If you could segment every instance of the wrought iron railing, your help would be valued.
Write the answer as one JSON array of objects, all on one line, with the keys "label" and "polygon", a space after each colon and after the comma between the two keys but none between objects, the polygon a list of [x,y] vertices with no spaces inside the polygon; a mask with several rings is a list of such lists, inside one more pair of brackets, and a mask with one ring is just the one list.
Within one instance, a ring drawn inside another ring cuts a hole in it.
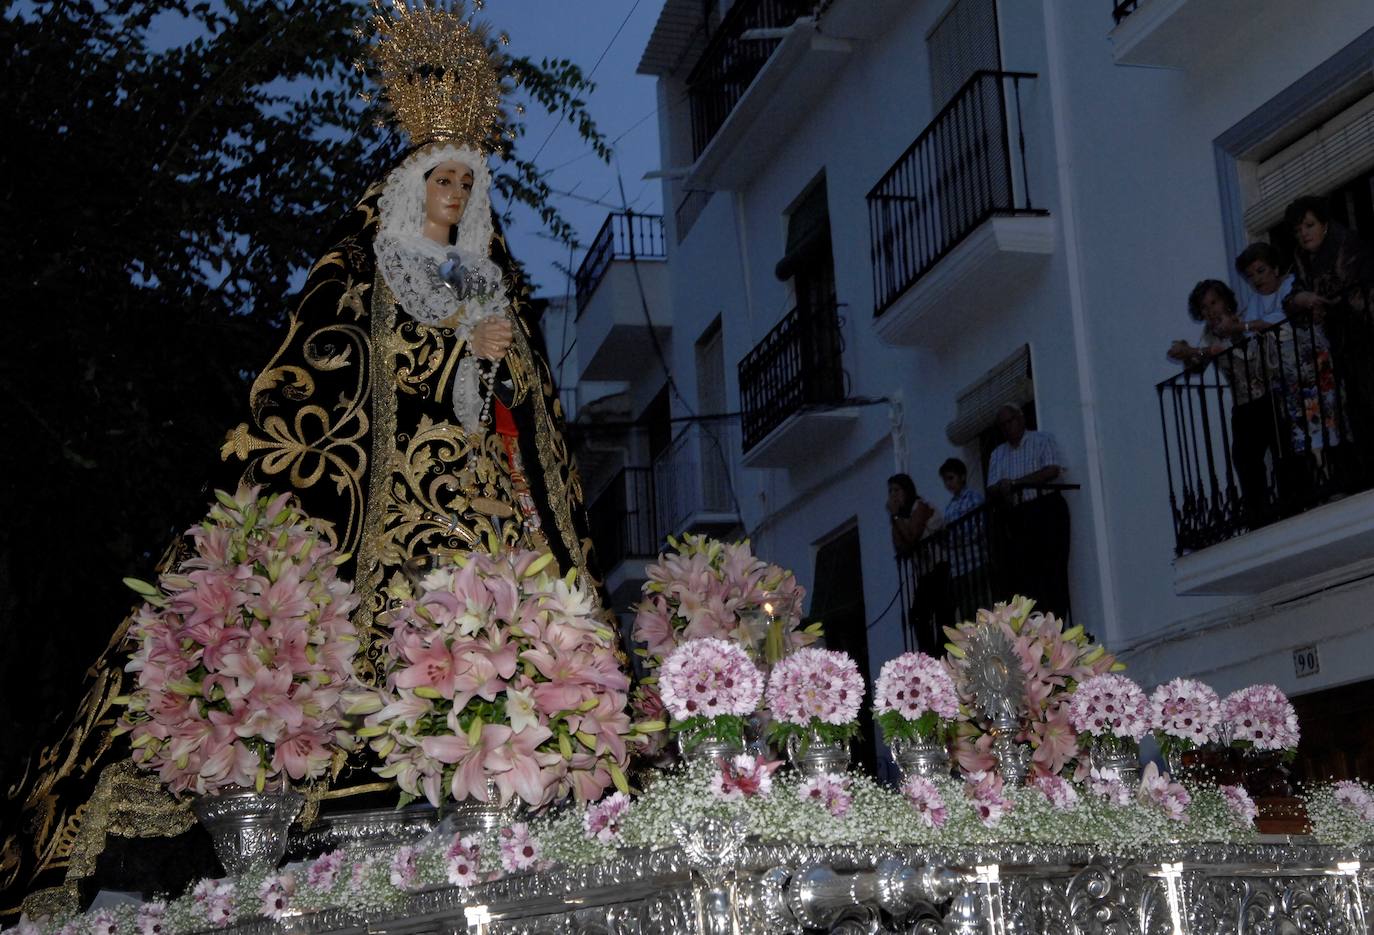
[{"label": "wrought iron railing", "polygon": [[579,318],[614,260],[665,259],[666,255],[662,215],[654,215],[616,212],[609,214],[589,248],[574,277],[577,314]]},{"label": "wrought iron railing", "polygon": [[739,519],[735,500],[731,454],[735,446],[736,426],[728,420],[691,423],[673,441],[669,448],[656,459],[653,467],[659,540],[664,541],[668,535],[681,535],[693,517],[710,516],[717,521],[722,517],[732,516]]},{"label": "wrought iron railing", "polygon": [[832,302],[821,306],[793,308],[741,361],[738,368],[742,415],[742,450],[747,451],[757,444],[786,419],[806,407],[841,402],[847,395],[847,378],[842,365],[843,343],[837,306]]},{"label": "wrought iron railing", "polygon": [[653,471],[645,467],[628,467],[621,470],[591,505],[588,512],[590,530],[602,571],[607,573],[628,559],[651,558],[657,554],[659,543],[655,510]]},{"label": "wrought iron railing", "polygon": [[1139,0],[1111,0],[1112,4],[1112,14],[1114,22],[1118,24],[1136,10],[1139,5]]},{"label": "wrought iron railing", "polygon": [[1061,596],[1062,607],[1048,606],[1048,596],[1065,589],[1064,584],[1040,579],[1047,575],[1041,553],[1047,547],[1043,530],[1036,528],[1035,515],[1028,524],[1026,510],[1034,500],[1043,498],[1042,507],[1079,485],[1045,484],[1014,490],[1007,500],[989,501],[921,539],[911,553],[897,556],[902,626],[906,648],[934,651],[946,641],[941,628],[974,618],[977,610],[1019,594],[1038,599],[1044,608],[1067,619],[1069,612],[1066,595]]},{"label": "wrought iron railing", "polygon": [[784,29],[815,10],[816,0],[735,0],[688,78],[689,96],[691,105],[694,157],[700,156],[739,101],[781,40],[771,33],[759,37],[755,31]]},{"label": "wrought iron railing", "polygon": [[1196,353],[1183,372],[1157,385],[1177,555],[1200,549],[1292,515],[1342,494],[1371,488],[1368,466],[1374,458],[1374,439],[1353,432],[1344,381],[1323,327],[1309,318],[1295,319],[1215,353]]},{"label": "wrought iron railing", "polygon": [[1040,215],[1048,212],[1032,207],[1026,168],[1026,146],[1021,107],[1022,83],[1037,77],[1025,72],[976,71],[867,195],[876,316],[881,314],[985,220],[997,215]]}]

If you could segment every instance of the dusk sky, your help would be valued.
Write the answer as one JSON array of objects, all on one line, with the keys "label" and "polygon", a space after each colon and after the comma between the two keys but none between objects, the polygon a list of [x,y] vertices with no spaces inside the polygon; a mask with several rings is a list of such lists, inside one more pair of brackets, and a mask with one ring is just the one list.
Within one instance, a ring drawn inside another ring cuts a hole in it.
[{"label": "dusk sky", "polygon": [[[534,155],[548,138],[537,162],[550,173],[550,186],[569,195],[556,196],[557,207],[575,226],[584,245],[594,237],[609,210],[621,207],[619,177],[623,179],[626,202],[637,212],[659,212],[661,183],[642,179],[645,173],[659,168],[655,80],[634,72],[662,5],[661,0],[489,0],[481,16],[511,36],[510,52],[535,58],[570,58],[588,72],[596,66],[593,79],[598,86],[590,101],[593,117],[612,144],[617,157],[609,167],[593,154],[573,127],[540,113],[528,112],[528,134],[518,145],[527,158]],[[542,295],[563,295],[571,289],[560,267],[568,266],[568,248],[548,238],[534,213],[520,210],[511,237],[512,248],[534,277]],[[575,271],[583,252],[579,250],[571,259]]]}]

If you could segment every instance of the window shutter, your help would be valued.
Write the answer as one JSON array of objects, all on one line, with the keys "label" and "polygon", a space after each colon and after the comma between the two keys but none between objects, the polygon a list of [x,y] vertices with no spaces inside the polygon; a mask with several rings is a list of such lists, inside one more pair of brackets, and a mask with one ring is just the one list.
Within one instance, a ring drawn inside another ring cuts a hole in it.
[{"label": "window shutter", "polygon": [[1374,165],[1374,93],[1371,93],[1323,125],[1259,164],[1256,171],[1258,195],[1244,213],[1245,227],[1253,234],[1261,234],[1282,220],[1286,206],[1300,196],[1328,192],[1353,179]]},{"label": "window shutter", "polygon": [[964,445],[973,441],[995,421],[997,410],[1007,404],[1021,406],[1034,399],[1034,394],[1029,347],[1025,345],[989,371],[978,381],[961,392],[957,399],[956,418],[946,426],[947,437],[952,444]]}]

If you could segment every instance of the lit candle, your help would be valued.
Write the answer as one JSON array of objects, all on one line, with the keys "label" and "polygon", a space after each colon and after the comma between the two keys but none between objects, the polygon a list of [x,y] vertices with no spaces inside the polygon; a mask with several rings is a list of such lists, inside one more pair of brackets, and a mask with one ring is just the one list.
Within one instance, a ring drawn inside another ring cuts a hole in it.
[{"label": "lit candle", "polygon": [[783,636],[783,619],[775,616],[772,603],[764,603],[764,609],[768,617],[768,624],[764,647],[764,660],[771,665],[777,663],[785,656],[785,646]]}]

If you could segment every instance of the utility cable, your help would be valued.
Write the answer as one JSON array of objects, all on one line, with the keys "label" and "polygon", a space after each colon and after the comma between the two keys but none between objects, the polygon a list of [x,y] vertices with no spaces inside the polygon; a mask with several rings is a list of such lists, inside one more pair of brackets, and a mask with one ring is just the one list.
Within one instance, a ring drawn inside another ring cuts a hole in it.
[{"label": "utility cable", "polygon": [[[658,339],[649,307],[636,253],[632,248],[629,257],[640,299],[641,311],[648,329],[652,347],[662,369],[667,383],[672,393],[691,416],[698,416],[697,412],[682,392],[673,376],[671,366]],[[702,434],[709,438],[720,462],[725,482],[735,514],[742,526],[744,518],[730,468],[730,464],[718,434],[704,428]],[[617,159],[616,172],[623,212],[629,217],[630,212],[627,204],[623,176]]]},{"label": "utility cable", "polygon": [[[642,1],[636,0],[631,8],[601,53],[587,76],[587,81],[590,81]],[[530,161],[532,163],[536,162],[563,122],[561,118],[554,125]]]}]

